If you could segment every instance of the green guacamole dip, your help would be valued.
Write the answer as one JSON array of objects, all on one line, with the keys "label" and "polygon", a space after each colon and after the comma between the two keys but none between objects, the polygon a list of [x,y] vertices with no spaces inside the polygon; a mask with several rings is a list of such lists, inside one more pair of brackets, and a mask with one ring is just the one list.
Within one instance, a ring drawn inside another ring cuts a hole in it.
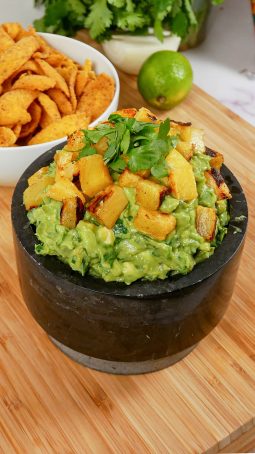
[{"label": "green guacamole dip", "polygon": [[[213,190],[206,185],[203,171],[210,168],[208,156],[201,154],[195,154],[191,160],[197,183],[198,193],[198,198],[190,202],[179,201],[171,196],[166,196],[160,208],[161,212],[172,213],[177,219],[176,229],[163,241],[158,241],[138,232],[133,225],[133,220],[139,207],[135,202],[135,189],[131,188],[123,189],[129,201],[127,208],[123,211],[119,219],[111,230],[97,223],[87,211],[83,220],[79,221],[75,229],[68,229],[60,224],[60,215],[62,203],[45,197],[42,205],[29,211],[28,216],[30,223],[36,225],[36,235],[40,243],[36,245],[36,253],[43,255],[55,255],[74,270],[80,272],[83,276],[87,271],[91,275],[108,281],[117,281],[129,284],[140,278],[148,280],[165,279],[171,273],[177,273],[186,274],[192,270],[195,264],[206,259],[212,255],[216,246],[221,242],[227,230],[226,226],[229,220],[227,209],[227,202],[224,200],[217,202]],[[195,210],[198,204],[216,208],[218,217],[215,238],[212,242],[205,241],[196,231],[195,220]]]},{"label": "green guacamole dip", "polygon": [[[40,193],[40,203],[28,202],[28,191],[34,197],[30,200],[36,200],[36,185],[26,189],[28,216],[30,223],[34,225],[38,242],[35,247],[36,254],[56,256],[74,270],[84,275],[88,273],[107,282],[114,281],[130,284],[138,279],[150,280],[163,279],[172,274],[188,274],[196,264],[210,257],[226,235],[229,218],[227,201],[216,195],[217,190],[206,180],[205,171],[211,171],[211,157],[204,152],[204,145],[197,135],[192,147],[191,159],[187,158],[193,170],[193,184],[197,191],[198,196],[192,200],[174,196],[173,186],[165,179],[170,178],[171,166],[166,159],[170,150],[175,149],[181,137],[175,124],[171,135],[170,119],[152,124],[155,118],[143,108],[142,112],[149,121],[143,121],[114,114],[109,117],[110,123],[98,125],[95,129],[83,131],[81,147],[72,160],[71,167],[84,157],[101,153],[104,165],[108,167],[113,182],[117,183],[122,172],[127,168],[138,179],[137,172],[150,170],[145,178],[150,178],[158,187],[161,183],[164,193],[157,205],[156,212],[163,219],[175,218],[176,225],[163,236],[164,240],[158,240],[156,235],[142,233],[143,228],[138,226],[134,221],[140,208],[137,202],[135,186],[126,184],[122,184],[122,194],[126,203],[120,215],[118,213],[111,229],[107,228],[90,208],[91,198],[85,205],[83,219],[71,226],[61,221],[62,199],[49,192],[51,199],[46,193],[56,179],[56,162],[51,163],[48,168],[41,169],[43,177],[47,177],[47,186]],[[197,217],[202,208],[203,213],[214,212],[214,228],[216,215],[216,228],[211,241],[204,239],[208,238],[197,226]],[[107,145],[103,155],[96,147],[100,142],[102,148],[102,138]],[[179,173],[179,185],[185,184],[185,176],[182,183]],[[79,186],[69,183],[78,192]],[[223,179],[218,172],[218,178]]]}]

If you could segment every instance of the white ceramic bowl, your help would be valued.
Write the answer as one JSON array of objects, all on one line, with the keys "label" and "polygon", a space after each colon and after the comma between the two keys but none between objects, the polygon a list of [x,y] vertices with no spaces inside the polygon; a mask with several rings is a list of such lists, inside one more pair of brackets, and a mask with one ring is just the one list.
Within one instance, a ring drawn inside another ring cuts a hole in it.
[{"label": "white ceramic bowl", "polygon": [[[111,62],[102,54],[91,46],[77,40],[58,35],[46,33],[40,33],[48,43],[82,65],[86,59],[91,59],[96,73],[105,72],[113,78],[115,83],[115,93],[111,103],[102,115],[89,125],[94,126],[99,122],[108,118],[108,116],[118,108],[120,84],[117,72]],[[43,153],[64,140],[65,136],[63,138],[41,144],[27,146],[13,147],[0,147],[0,186],[14,186],[23,172],[28,166],[32,162]]]},{"label": "white ceramic bowl", "polygon": [[112,62],[113,64],[123,71],[129,74],[137,75],[143,63],[152,53],[163,50],[170,50],[177,51],[180,44],[181,38],[166,32],[166,35],[163,42],[160,42],[154,35],[138,36],[131,36],[126,34],[114,35],[111,40],[108,40],[102,43],[103,50],[107,56]]}]

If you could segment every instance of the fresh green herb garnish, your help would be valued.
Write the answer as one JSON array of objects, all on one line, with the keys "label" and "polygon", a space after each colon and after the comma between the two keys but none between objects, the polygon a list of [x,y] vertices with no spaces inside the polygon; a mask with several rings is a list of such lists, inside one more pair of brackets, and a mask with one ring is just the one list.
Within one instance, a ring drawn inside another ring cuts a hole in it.
[{"label": "fresh green herb garnish", "polygon": [[[153,28],[155,36],[161,41],[163,41],[163,30],[170,30],[180,37],[185,39],[194,28],[198,30],[201,25],[200,20],[201,15],[208,7],[207,3],[198,8],[192,0],[90,0],[35,0],[35,6],[45,5],[45,13],[43,18],[33,21],[37,31],[55,33],[66,35],[74,35],[76,31],[85,27],[89,29],[91,37],[99,42],[110,39],[113,33],[127,33],[131,34],[144,35],[148,34],[149,27]],[[210,0],[213,5],[223,3],[224,0]]]},{"label": "fresh green herb garnish", "polygon": [[[110,124],[99,125],[93,130],[84,130],[84,140],[86,145],[80,153],[79,158],[93,154],[97,151],[92,147],[103,137],[107,137],[108,147],[104,155],[104,162],[114,171],[120,173],[127,167],[133,172],[150,169],[153,176],[157,178],[161,178],[168,175],[168,171],[165,158],[169,152],[176,144],[178,140],[177,137],[168,135],[170,130],[170,120],[167,119],[159,124],[144,122],[140,122],[133,118],[129,118],[123,117],[117,114],[114,114],[109,117]],[[127,156],[126,161],[124,156]]]}]

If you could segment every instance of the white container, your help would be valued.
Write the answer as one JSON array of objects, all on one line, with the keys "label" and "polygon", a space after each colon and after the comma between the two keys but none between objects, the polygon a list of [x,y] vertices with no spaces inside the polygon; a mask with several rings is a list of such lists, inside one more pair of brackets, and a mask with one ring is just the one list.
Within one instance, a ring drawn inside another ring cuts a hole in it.
[{"label": "white container", "polygon": [[170,50],[177,51],[180,44],[181,38],[168,32],[164,32],[164,41],[160,42],[154,35],[140,36],[132,36],[123,34],[117,35],[113,35],[112,39],[109,40],[102,43],[103,50],[107,56],[112,62],[113,64],[123,71],[129,74],[137,75],[143,63],[152,53],[163,50]]},{"label": "white container", "polygon": [[[111,113],[117,110],[118,106],[120,85],[118,75],[116,70],[110,61],[101,53],[92,47],[82,42],[64,36],[45,33],[40,33],[50,45],[68,56],[82,65],[86,59],[90,59],[93,64],[93,68],[97,74],[102,72],[106,73],[114,79],[115,85],[115,93],[111,103],[102,115],[89,125],[92,127],[101,121],[106,120]],[[16,147],[0,147],[0,186],[14,186],[26,168],[39,156],[54,146],[64,141],[66,137],[41,144]]]}]

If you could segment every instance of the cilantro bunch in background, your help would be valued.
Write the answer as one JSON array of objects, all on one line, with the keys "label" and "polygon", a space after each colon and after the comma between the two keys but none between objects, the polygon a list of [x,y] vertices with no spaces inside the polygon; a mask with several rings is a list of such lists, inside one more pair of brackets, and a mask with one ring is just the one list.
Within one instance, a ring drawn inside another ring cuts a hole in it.
[{"label": "cilantro bunch in background", "polygon": [[[78,30],[84,28],[88,29],[92,38],[100,42],[111,38],[112,34],[119,33],[144,34],[148,34],[148,29],[153,28],[155,36],[161,41],[163,41],[163,30],[170,30],[181,38],[185,39],[191,29],[199,25],[201,13],[196,13],[195,4],[197,0],[97,0],[93,1],[87,0],[35,0],[35,6],[45,5],[45,13],[42,19],[37,20],[33,23],[38,31],[54,33],[71,36]],[[225,0],[205,0],[207,7],[211,3],[215,5],[223,2]]]}]

